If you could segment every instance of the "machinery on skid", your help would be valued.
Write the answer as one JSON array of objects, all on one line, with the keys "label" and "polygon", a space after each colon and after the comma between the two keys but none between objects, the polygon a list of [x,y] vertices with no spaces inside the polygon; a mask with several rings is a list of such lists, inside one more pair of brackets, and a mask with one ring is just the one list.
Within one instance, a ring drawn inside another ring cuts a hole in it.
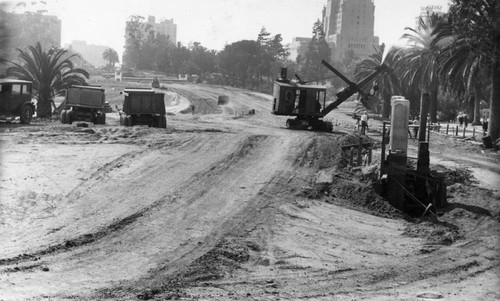
[{"label": "machinery on skid", "polygon": [[322,64],[348,84],[348,86],[336,94],[336,99],[327,105],[326,92],[326,87],[322,86],[307,85],[296,75],[299,80],[299,84],[287,79],[287,72],[286,68],[282,68],[281,77],[274,82],[274,89],[273,94],[274,98],[272,110],[272,114],[286,116],[295,116],[295,119],[287,119],[286,124],[286,128],[297,129],[311,129],[318,131],[332,132],[333,126],[331,122],[321,119],[357,92],[363,96],[361,100],[366,107],[365,101],[372,95],[367,94],[361,89],[375,78],[380,73],[385,71],[389,68],[384,64],[380,66],[372,73],[357,84],[348,79],[326,61],[322,60]]}]

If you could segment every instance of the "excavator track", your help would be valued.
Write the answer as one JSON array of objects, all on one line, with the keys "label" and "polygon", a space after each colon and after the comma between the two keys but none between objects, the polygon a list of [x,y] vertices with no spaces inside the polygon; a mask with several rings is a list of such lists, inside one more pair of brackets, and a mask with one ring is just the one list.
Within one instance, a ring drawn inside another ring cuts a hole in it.
[{"label": "excavator track", "polygon": [[296,130],[307,130],[310,128],[314,131],[332,132],[333,128],[333,124],[331,122],[318,119],[305,120],[303,119],[287,119],[286,122],[286,128]]}]

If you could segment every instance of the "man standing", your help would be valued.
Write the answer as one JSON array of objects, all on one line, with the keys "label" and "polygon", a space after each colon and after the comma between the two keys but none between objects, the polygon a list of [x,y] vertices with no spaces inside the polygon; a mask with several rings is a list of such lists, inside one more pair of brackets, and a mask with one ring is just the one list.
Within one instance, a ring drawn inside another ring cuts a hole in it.
[{"label": "man standing", "polygon": [[360,118],[361,122],[361,132],[363,135],[365,134],[368,127],[368,122],[367,124],[368,116],[366,112],[363,112],[363,113]]}]

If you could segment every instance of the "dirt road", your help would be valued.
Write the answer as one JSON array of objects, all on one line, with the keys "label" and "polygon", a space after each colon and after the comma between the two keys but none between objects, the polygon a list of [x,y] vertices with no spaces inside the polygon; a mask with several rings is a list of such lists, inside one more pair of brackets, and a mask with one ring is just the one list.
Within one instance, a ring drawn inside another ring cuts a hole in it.
[{"label": "dirt road", "polygon": [[[344,135],[285,130],[284,120],[270,114],[271,97],[238,89],[197,85],[178,85],[169,86],[170,105],[167,129],[119,127],[117,115],[108,114],[107,125],[84,128],[47,121],[35,121],[33,125],[0,124],[1,161],[0,200],[0,300],[49,299],[54,300],[77,299],[81,300],[166,299],[171,298],[223,300],[310,299],[380,299],[414,300],[435,293],[450,300],[490,300],[499,298],[499,265],[497,237],[499,233],[499,194],[457,179],[449,188],[451,207],[435,222],[412,219],[393,209],[377,196],[370,181],[376,164],[360,173],[342,166],[340,150]],[[327,118],[343,121],[335,123],[341,128],[350,121],[336,112]],[[181,114],[187,103],[197,104],[195,114]],[[229,95],[229,104],[217,105],[218,95]],[[253,109],[256,115],[246,114]]]}]

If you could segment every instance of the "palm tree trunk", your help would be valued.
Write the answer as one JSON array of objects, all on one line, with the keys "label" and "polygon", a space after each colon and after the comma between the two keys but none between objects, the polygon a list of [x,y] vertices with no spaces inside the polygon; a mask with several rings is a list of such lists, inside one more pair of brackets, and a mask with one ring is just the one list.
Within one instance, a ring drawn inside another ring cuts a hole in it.
[{"label": "palm tree trunk", "polygon": [[476,98],[473,94],[469,99],[467,104],[468,108],[467,107],[467,112],[469,123],[473,119],[475,110],[475,106]]},{"label": "palm tree trunk", "polygon": [[480,104],[481,100],[476,91],[473,93],[475,94],[474,99],[474,103],[473,118],[472,125],[479,125],[481,124],[480,115]]},{"label": "palm tree trunk", "polygon": [[432,89],[430,97],[431,97],[430,102],[430,119],[432,123],[436,123],[437,121],[437,117],[438,97],[438,85],[435,85]]},{"label": "palm tree trunk", "polygon": [[495,5],[495,25],[494,52],[494,61],[492,73],[492,87],[490,103],[490,118],[488,126],[488,134],[494,142],[499,137],[500,127],[500,2],[496,0]]},{"label": "palm tree trunk", "polygon": [[37,117],[42,118],[47,118],[51,117],[52,113],[52,104],[50,99],[48,98],[40,98],[37,104]]},{"label": "palm tree trunk", "polygon": [[390,98],[388,98],[386,97],[383,101],[383,107],[382,114],[382,118],[387,119],[390,117],[391,106],[390,102]]}]

